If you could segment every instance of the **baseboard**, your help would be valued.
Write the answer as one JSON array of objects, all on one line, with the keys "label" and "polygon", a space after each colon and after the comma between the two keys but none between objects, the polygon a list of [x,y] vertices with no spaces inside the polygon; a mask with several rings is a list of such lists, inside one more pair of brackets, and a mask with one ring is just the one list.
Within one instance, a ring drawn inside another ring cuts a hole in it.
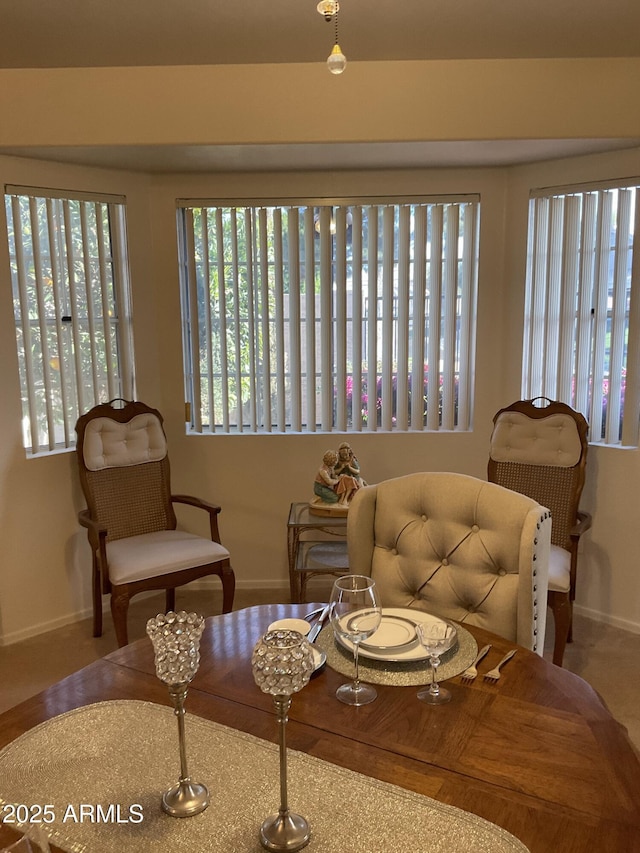
[{"label": "baseboard", "polygon": [[576,614],[607,625],[636,634],[640,634],[640,623],[609,615],[580,605],[574,604],[574,611]]},{"label": "baseboard", "polygon": [[[93,617],[92,606],[54,619],[41,622],[19,630],[3,635],[0,639],[0,648],[14,644],[66,626]],[[281,589],[288,594],[282,600],[288,600],[289,583],[285,580],[243,580],[236,583],[236,589]],[[191,583],[189,588],[207,590],[220,589],[220,581],[216,578],[204,578]],[[141,592],[134,600],[140,600],[162,594],[162,591]],[[110,614],[110,596],[103,596],[103,613]]]},{"label": "baseboard", "polygon": [[[289,581],[284,579],[267,579],[263,580],[236,580],[236,590],[275,590],[280,589],[289,591]],[[208,577],[192,582],[188,585],[190,589],[220,589],[220,582],[218,578]]]},{"label": "baseboard", "polygon": [[0,639],[0,647],[8,646],[31,638],[51,631],[56,630],[92,617],[93,613],[92,608],[88,608],[61,617],[32,625],[27,628],[5,634]]}]

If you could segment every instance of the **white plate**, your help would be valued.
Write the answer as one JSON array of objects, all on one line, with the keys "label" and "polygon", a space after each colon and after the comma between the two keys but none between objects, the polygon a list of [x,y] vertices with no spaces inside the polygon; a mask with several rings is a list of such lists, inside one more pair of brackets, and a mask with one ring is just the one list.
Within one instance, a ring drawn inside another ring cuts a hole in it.
[{"label": "white plate", "polygon": [[326,662],[327,658],[326,652],[313,644],[311,646],[314,658],[314,668],[312,674],[316,672],[323,667]]},{"label": "white plate", "polygon": [[[364,648],[361,642],[359,654],[362,658],[390,662],[408,662],[426,660],[428,655],[421,643],[410,644],[399,649],[395,648],[387,650]],[[383,608],[383,616],[393,616],[410,620],[414,624],[430,622],[442,622],[439,618],[420,610],[415,610],[411,608]],[[336,640],[345,648],[353,652],[353,643],[346,638],[336,634]]]},{"label": "white plate", "polygon": [[401,649],[417,642],[416,624],[414,619],[409,619],[403,616],[392,615],[385,612],[382,617],[380,625],[377,631],[365,641],[361,641],[360,648],[369,651],[387,653],[400,651]]},{"label": "white plate", "polygon": [[284,630],[295,631],[305,636],[309,633],[311,626],[309,622],[303,619],[293,618],[284,618],[271,623],[268,627],[267,631],[280,630]]}]

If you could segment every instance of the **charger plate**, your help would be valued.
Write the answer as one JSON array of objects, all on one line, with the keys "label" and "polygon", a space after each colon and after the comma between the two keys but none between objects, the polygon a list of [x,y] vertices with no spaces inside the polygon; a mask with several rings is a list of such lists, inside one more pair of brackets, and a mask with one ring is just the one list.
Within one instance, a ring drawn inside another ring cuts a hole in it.
[{"label": "charger plate", "polygon": [[[415,649],[416,657],[410,657],[411,646],[409,650],[399,654],[372,653],[368,650],[361,649],[359,655],[359,672],[361,680],[365,682],[398,686],[417,686],[431,683],[432,671],[423,649]],[[478,651],[477,643],[469,631],[455,622],[457,633],[457,644],[441,656],[437,679],[441,681],[452,678],[464,671],[474,660]],[[327,666],[353,679],[354,672],[353,645],[346,640],[342,643],[335,639],[331,624],[324,626],[315,643],[327,653]],[[405,615],[416,620],[422,617],[421,622],[438,618],[422,612],[406,608],[385,608],[384,613]]]},{"label": "charger plate", "polygon": [[[118,700],[86,706],[51,719],[19,737],[0,752],[0,803],[49,803],[56,823],[45,827],[56,847],[77,853],[264,853],[257,836],[261,822],[279,806],[279,753],[277,745],[187,713],[185,722],[189,768],[192,778],[209,786],[212,804],[199,815],[178,820],[163,813],[160,804],[163,791],[178,780],[179,768],[176,720],[172,708],[134,700]],[[290,807],[307,819],[312,830],[308,853],[343,853],[347,851],[458,853],[528,853],[527,847],[505,830],[469,812],[337,766],[301,752],[288,750],[288,787]],[[106,821],[62,819],[71,805],[77,817],[81,804],[96,809],[98,803],[111,818]],[[129,820],[142,813],[143,821]]]}]

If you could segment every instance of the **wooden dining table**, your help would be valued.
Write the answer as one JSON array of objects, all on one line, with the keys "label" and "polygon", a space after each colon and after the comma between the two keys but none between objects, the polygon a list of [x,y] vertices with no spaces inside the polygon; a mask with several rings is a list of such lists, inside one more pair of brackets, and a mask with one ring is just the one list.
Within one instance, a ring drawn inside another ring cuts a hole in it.
[{"label": "wooden dining table", "polygon": [[[453,695],[447,705],[428,706],[416,699],[417,688],[377,685],[378,699],[358,709],[338,702],[334,692],[346,678],[326,665],[292,701],[287,732],[288,746],[323,760],[471,812],[502,827],[522,841],[532,853],[633,853],[640,851],[640,759],[623,726],[614,719],[597,693],[581,678],[550,663],[521,647],[497,684],[485,682],[481,676],[468,685],[457,676],[446,681]],[[187,712],[273,742],[278,737],[272,701],[255,686],[250,660],[253,646],[273,620],[306,614],[314,605],[260,605],[207,619],[201,643],[201,663],[187,698]],[[0,715],[0,746],[6,745],[37,724],[74,708],[106,700],[139,699],[170,706],[168,691],[155,675],[153,648],[145,638],[120,649]],[[490,668],[513,644],[482,629],[468,628],[479,645],[493,644],[480,672]],[[13,837],[10,828],[0,826],[0,841]]]}]

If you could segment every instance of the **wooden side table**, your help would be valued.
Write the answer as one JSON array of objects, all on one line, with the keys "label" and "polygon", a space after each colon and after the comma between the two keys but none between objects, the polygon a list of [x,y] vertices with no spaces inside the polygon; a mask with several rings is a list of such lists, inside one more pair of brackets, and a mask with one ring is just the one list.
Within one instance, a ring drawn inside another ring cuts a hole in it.
[{"label": "wooden side table", "polygon": [[305,599],[306,587],[309,577],[314,574],[338,576],[348,571],[348,561],[346,536],[347,520],[346,516],[318,516],[310,513],[308,502],[291,503],[287,527],[287,537],[291,603],[302,603]]}]

